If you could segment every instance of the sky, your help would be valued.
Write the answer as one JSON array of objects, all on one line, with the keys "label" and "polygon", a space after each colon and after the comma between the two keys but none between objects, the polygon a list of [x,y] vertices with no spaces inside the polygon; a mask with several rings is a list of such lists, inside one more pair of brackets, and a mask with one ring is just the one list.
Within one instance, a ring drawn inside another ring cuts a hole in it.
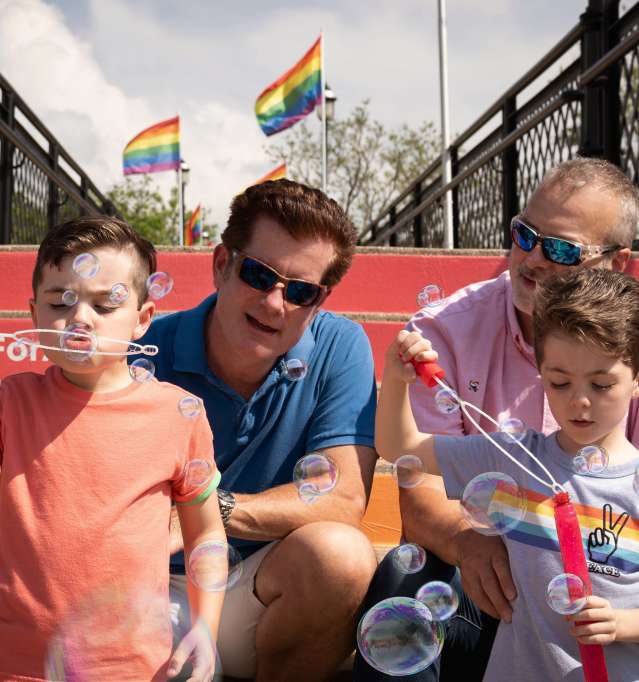
[{"label": "sky", "polygon": [[[288,133],[267,139],[260,131],[253,112],[256,97],[304,54],[323,29],[325,37],[325,69],[328,83],[337,96],[336,116],[345,116],[364,99],[369,99],[371,115],[389,127],[416,126],[426,119],[440,125],[437,0],[291,0],[287,2],[246,0],[0,0],[0,71],[103,192],[122,180],[121,153],[127,142],[143,128],[180,113],[183,157],[191,169],[186,202],[191,209],[200,202],[206,207],[208,218],[224,225],[232,196],[273,168],[266,153],[267,146]],[[587,0],[447,0],[449,88],[451,132],[461,133],[531,66],[576,24]],[[176,181],[173,171],[154,176],[164,191]]]}]

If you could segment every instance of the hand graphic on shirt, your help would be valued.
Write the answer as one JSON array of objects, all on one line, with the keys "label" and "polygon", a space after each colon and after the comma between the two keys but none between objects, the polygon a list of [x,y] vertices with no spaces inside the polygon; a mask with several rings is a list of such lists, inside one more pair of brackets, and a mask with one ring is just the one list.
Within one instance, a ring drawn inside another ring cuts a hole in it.
[{"label": "hand graphic on shirt", "polygon": [[[595,561],[606,564],[617,548],[618,540],[620,534],[629,519],[629,515],[626,511],[619,515],[613,524],[612,506],[606,502],[603,507],[603,519],[602,526],[597,528],[589,534],[588,543],[588,553],[590,561]],[[593,550],[596,550],[597,555],[605,554],[604,559],[599,559],[594,556]]]}]

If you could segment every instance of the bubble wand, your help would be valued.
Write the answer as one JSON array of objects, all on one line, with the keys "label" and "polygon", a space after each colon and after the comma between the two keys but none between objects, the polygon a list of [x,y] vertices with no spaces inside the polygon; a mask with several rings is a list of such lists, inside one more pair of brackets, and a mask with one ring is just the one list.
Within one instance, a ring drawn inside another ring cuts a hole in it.
[{"label": "bubble wand", "polygon": [[[434,362],[416,362],[413,359],[412,363],[418,376],[429,389],[438,385],[444,389],[452,392],[464,413],[478,430],[514,463],[553,491],[554,517],[564,572],[576,575],[582,580],[586,595],[592,595],[592,587],[586,562],[581,533],[578,518],[568,493],[553,477],[536,456],[517,440],[513,439],[544,471],[552,482],[549,484],[531,472],[482,429],[469,412],[468,407],[475,410],[494,424],[500,426],[496,421],[473,404],[461,399],[451,387],[444,383],[445,371]],[[578,643],[585,682],[609,682],[603,649],[602,645],[586,645]],[[571,598],[575,596],[573,587],[568,587]]]}]

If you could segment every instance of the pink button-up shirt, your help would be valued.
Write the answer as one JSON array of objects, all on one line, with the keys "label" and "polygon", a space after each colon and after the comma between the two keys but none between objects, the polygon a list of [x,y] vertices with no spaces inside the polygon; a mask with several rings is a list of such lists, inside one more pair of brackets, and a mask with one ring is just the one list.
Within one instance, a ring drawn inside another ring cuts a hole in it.
[{"label": "pink button-up shirt", "polygon": [[[446,380],[464,400],[476,405],[499,422],[505,419],[516,417],[529,427],[548,435],[559,428],[550,410],[536,365],[533,348],[524,340],[513,303],[510,277],[507,271],[495,279],[473,284],[459,290],[435,308],[424,308],[414,315],[406,328],[418,331],[429,340],[439,355],[439,363],[446,373]],[[429,389],[419,381],[410,387],[411,404],[418,427],[422,432],[458,435],[479,433],[460,409],[445,415],[434,403],[438,388]],[[626,435],[635,446],[639,446],[639,400],[632,400],[627,420]],[[480,415],[473,412],[474,417],[485,431],[498,431],[496,426]]]}]

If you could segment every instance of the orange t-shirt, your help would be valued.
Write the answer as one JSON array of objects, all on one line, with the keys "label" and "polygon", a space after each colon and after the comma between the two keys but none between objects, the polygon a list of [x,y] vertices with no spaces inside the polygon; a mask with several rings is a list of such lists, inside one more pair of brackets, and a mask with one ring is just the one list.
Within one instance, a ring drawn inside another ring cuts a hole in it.
[{"label": "orange t-shirt", "polygon": [[[171,501],[187,502],[208,497],[220,481],[213,457],[213,438],[203,407],[195,417],[184,417],[177,403],[188,394],[175,386],[153,380],[110,393],[87,393],[67,381],[58,367],[50,367],[44,375],[27,373],[10,376],[0,383],[0,680],[43,680],[45,659],[53,639],[64,643],[66,666],[95,666],[89,679],[142,681],[166,678],[165,671],[171,650],[171,634],[168,619],[169,522]],[[63,665],[53,655],[53,667]]]}]

